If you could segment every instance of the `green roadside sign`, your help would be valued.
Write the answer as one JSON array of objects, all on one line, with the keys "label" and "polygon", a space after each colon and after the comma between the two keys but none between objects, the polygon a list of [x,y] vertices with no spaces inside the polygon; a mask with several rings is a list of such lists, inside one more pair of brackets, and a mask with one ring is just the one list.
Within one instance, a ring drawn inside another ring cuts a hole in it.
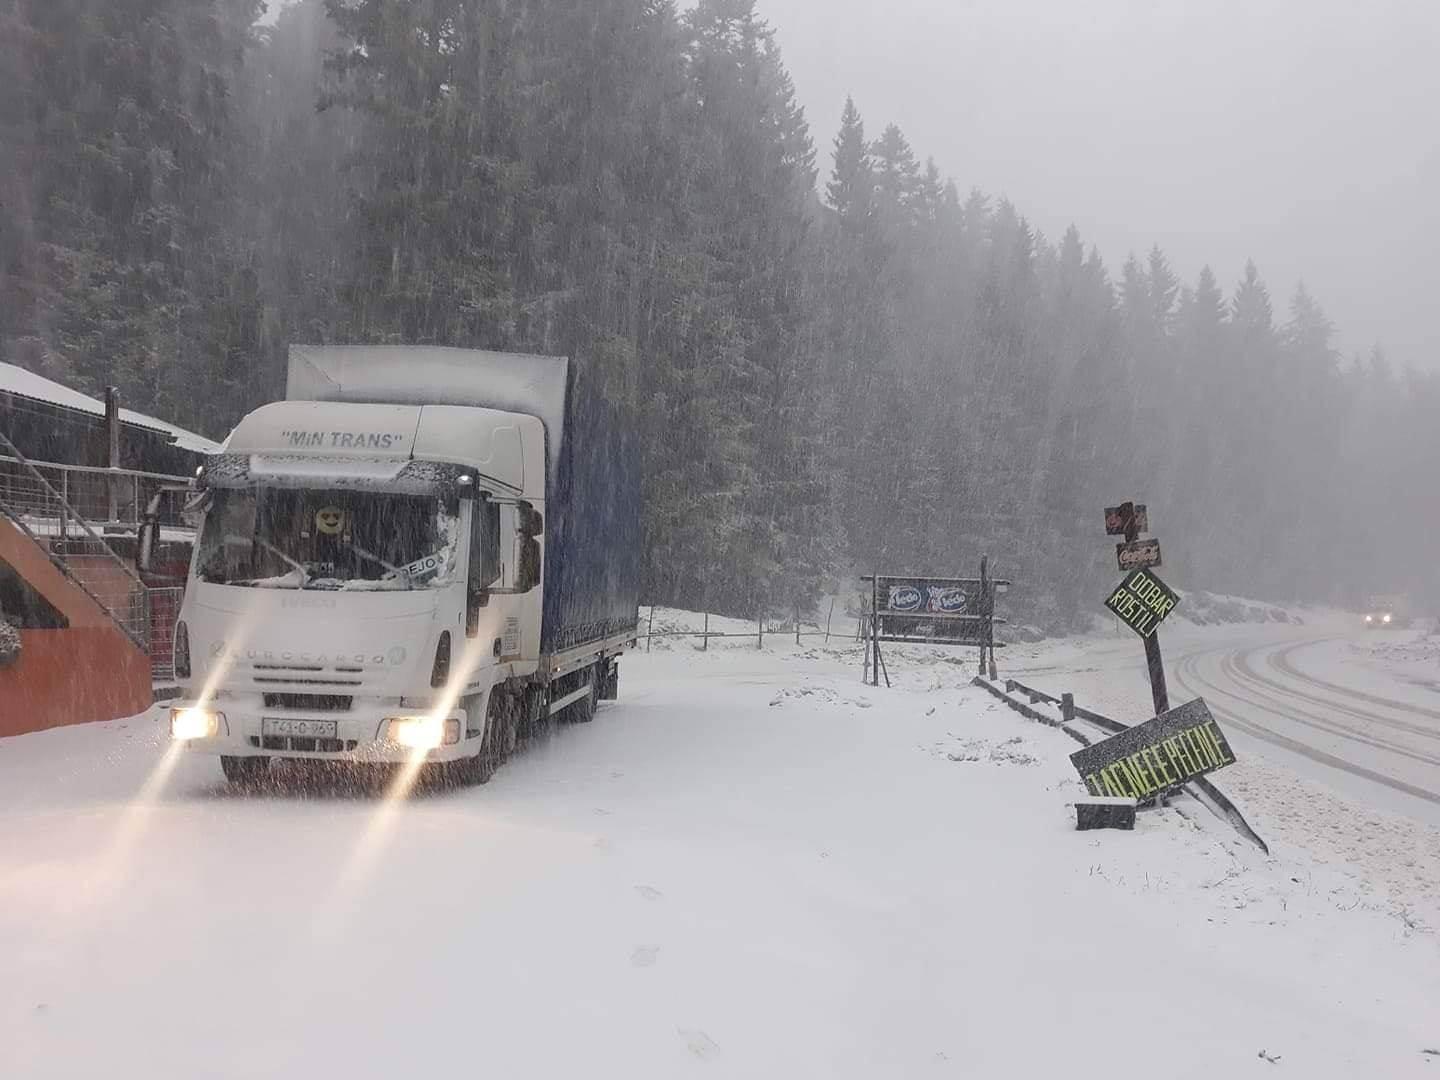
[{"label": "green roadside sign", "polygon": [[1125,577],[1105,602],[1105,606],[1141,637],[1149,639],[1159,625],[1177,605],[1179,598],[1153,571],[1141,568],[1134,571]]}]

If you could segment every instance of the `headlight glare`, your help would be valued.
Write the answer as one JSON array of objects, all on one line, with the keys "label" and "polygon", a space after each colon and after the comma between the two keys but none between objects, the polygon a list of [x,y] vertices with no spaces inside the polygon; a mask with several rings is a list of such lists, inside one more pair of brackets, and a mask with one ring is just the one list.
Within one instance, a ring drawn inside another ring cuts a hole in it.
[{"label": "headlight glare", "polygon": [[451,745],[459,741],[460,727],[459,720],[428,717],[394,717],[387,720],[386,737],[389,741],[411,749],[429,750],[444,745]]},{"label": "headlight glare", "polygon": [[172,709],[171,714],[171,732],[174,739],[182,741],[216,737],[220,735],[224,721],[224,714],[207,709],[191,707]]}]

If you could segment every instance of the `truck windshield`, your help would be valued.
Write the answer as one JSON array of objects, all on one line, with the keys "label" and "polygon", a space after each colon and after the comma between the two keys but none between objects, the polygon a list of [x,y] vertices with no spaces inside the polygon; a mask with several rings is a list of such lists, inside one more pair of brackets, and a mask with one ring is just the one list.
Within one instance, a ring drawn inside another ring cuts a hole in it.
[{"label": "truck windshield", "polygon": [[448,585],[456,576],[456,544],[459,533],[457,508],[434,496],[349,491],[258,488],[216,491],[203,526],[196,572],[200,580],[218,584],[264,588],[364,591],[427,589]]}]

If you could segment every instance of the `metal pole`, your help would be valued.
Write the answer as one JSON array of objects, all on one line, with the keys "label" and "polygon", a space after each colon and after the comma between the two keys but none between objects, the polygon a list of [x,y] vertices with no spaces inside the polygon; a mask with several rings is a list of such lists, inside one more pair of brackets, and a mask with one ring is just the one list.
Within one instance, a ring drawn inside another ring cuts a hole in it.
[{"label": "metal pole", "polygon": [[831,624],[833,616],[835,598],[832,596],[829,606],[829,610],[827,617],[825,636],[825,641],[828,646],[830,638]]},{"label": "metal pole", "polygon": [[764,617],[762,612],[757,618],[757,650],[763,650],[763,641]]},{"label": "metal pole", "polygon": [[[105,400],[106,420],[108,439],[108,467],[114,471],[120,467],[120,431],[119,408],[120,397],[118,387],[111,386],[106,388]],[[119,521],[119,479],[113,476],[107,485],[108,489],[108,521],[113,522]]]},{"label": "metal pole", "polygon": [[653,623],[655,612],[655,605],[652,603],[647,626],[647,646],[646,650],[647,654],[651,651],[651,646],[653,634]]},{"label": "metal pole", "polygon": [[709,629],[708,631],[709,620],[708,609],[704,614],[704,631],[702,639],[702,651],[708,651],[708,645]]},{"label": "metal pole", "polygon": [[798,604],[795,605],[795,639],[797,647],[801,644],[800,615]]}]

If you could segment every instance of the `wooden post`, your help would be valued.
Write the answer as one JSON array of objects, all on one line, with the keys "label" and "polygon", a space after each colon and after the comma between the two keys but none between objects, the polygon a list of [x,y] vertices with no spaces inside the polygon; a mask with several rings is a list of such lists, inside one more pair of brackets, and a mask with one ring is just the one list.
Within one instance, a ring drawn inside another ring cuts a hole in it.
[{"label": "wooden post", "polygon": [[[874,685],[878,688],[881,672],[884,667],[883,654],[881,648],[879,636],[878,591],[878,573],[872,579],[872,601],[871,605],[873,662],[872,669],[874,676]],[[887,689],[890,685],[888,677],[888,668],[884,672]]]},{"label": "wooden post", "polygon": [[757,650],[763,650],[763,642],[764,620],[763,612],[757,616]]},{"label": "wooden post", "polygon": [[832,596],[829,606],[827,617],[825,636],[825,643],[828,645],[830,638],[831,626],[831,622],[833,618],[833,614],[835,598]]},{"label": "wooden post", "polygon": [[1073,722],[1075,714],[1074,698],[1072,693],[1067,692],[1062,694],[1061,701],[1061,706],[1062,722],[1067,725]]},{"label": "wooden post", "polygon": [[979,612],[984,618],[980,628],[979,663],[979,674],[982,678],[987,674],[986,663],[986,642],[988,635],[987,631],[990,621],[988,609],[988,581],[987,576],[988,556],[982,556],[980,567],[980,583]]},{"label": "wooden post", "polygon": [[[1157,716],[1168,711],[1168,695],[1158,633],[1158,628],[1144,639],[1147,667],[1152,689],[1152,698]],[[1138,540],[1139,532],[1133,512],[1126,523],[1125,539],[1128,544]]]},{"label": "wooden post", "polygon": [[708,639],[709,635],[708,628],[709,620],[708,609],[704,614],[704,625],[702,639],[702,651],[708,651]]},{"label": "wooden post", "polygon": [[795,607],[795,639],[797,647],[801,644],[800,615],[798,602]]},{"label": "wooden post", "polygon": [[655,611],[655,605],[652,603],[647,626],[647,646],[646,650],[647,654],[651,651],[651,645],[653,634],[653,623]]}]

